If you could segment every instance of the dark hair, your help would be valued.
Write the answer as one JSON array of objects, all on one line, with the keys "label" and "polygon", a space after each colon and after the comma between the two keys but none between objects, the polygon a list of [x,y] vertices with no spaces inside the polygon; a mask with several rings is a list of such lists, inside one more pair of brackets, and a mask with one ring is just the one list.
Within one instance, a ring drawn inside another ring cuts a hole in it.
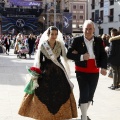
[{"label": "dark hair", "polygon": [[118,35],[118,30],[114,28],[113,29],[112,28],[110,32],[113,33],[114,36]]},{"label": "dark hair", "polygon": [[49,36],[52,30],[56,30],[58,33],[58,28],[54,26],[50,26],[52,27],[49,27],[47,34]]}]

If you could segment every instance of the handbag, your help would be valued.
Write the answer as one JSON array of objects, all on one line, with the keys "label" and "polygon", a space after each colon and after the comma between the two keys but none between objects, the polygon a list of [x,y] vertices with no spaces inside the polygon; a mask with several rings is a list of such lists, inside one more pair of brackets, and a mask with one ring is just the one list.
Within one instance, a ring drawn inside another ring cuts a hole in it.
[{"label": "handbag", "polygon": [[25,88],[24,91],[25,92],[29,94],[34,94],[33,85],[33,80],[31,79]]}]

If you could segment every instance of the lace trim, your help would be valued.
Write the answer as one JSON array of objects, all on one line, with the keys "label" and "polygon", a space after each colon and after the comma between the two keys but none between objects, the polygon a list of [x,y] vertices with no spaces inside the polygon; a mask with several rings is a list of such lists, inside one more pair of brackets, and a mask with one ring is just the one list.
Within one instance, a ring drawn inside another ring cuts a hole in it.
[{"label": "lace trim", "polygon": [[[56,44],[53,50],[52,50],[54,54],[56,57],[57,58],[60,56],[61,52],[62,51],[60,42],[56,41]],[[48,54],[43,45],[42,43],[41,48],[41,52],[48,58],[46,59],[50,59],[49,55]]]}]

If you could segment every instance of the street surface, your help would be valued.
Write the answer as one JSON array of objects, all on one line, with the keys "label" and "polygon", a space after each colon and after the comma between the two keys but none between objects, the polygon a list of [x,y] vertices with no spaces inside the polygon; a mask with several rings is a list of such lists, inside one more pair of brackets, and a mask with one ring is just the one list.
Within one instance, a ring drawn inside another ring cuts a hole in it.
[{"label": "street surface", "polygon": [[[17,114],[19,107],[21,103],[22,99],[24,95],[24,88],[28,81],[25,80],[25,77],[27,73],[26,66],[32,66],[33,64],[34,57],[33,55],[31,59],[27,58],[28,59],[18,59],[13,53],[13,52],[12,48],[9,56],[5,54],[6,55],[0,55],[0,120],[34,120],[30,118],[23,117]],[[97,89],[95,94],[93,106],[91,105],[88,111],[88,115],[91,119],[92,120],[120,120],[120,89],[114,90],[109,89],[108,87],[112,84],[112,79],[105,76],[100,75],[100,77]],[[71,81],[73,82],[74,86],[74,93],[76,101],[78,104],[79,92],[78,85],[76,79],[74,71],[74,64],[71,60],[69,63],[70,64],[71,74]],[[81,112],[80,114],[80,109],[78,109],[79,117],[75,119],[71,119],[74,120],[80,120]]]}]

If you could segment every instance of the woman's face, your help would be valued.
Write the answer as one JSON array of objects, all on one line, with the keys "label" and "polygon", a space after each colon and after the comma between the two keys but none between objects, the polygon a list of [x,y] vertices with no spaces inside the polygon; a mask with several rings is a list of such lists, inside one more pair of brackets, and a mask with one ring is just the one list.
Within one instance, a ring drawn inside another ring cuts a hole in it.
[{"label": "woman's face", "polygon": [[48,37],[49,37],[49,40],[54,41],[56,40],[58,33],[58,31],[56,30],[51,30],[51,31]]}]

